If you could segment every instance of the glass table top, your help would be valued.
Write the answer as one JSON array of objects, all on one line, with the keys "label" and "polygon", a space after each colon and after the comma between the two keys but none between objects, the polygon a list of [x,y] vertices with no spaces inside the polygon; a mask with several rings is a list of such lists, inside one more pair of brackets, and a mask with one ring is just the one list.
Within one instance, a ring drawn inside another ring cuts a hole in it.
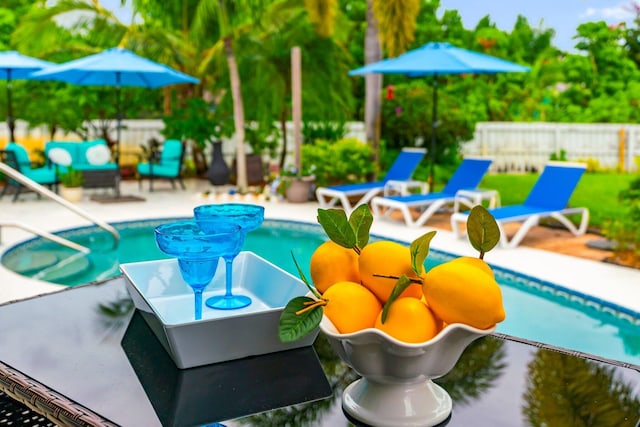
[{"label": "glass table top", "polygon": [[[338,359],[322,335],[309,347],[183,370],[177,368],[131,302],[122,277],[104,282],[71,288],[60,292],[0,306],[0,361],[115,424],[126,426],[197,426],[219,422],[227,426],[278,426],[286,424],[298,426],[348,426],[349,422],[341,409],[341,391],[359,376]],[[535,425],[574,426],[576,419],[589,417],[589,425],[637,427],[640,417],[640,368],[591,358],[502,336],[488,336],[473,342],[450,373],[435,381],[449,392],[454,402],[452,416],[443,426],[530,426]]]}]

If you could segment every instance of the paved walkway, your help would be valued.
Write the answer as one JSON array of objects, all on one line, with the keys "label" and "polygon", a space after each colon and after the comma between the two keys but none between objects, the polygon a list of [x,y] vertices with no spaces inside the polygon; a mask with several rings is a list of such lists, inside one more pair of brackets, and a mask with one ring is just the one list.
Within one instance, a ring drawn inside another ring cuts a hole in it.
[{"label": "paved walkway", "polygon": [[[511,249],[496,248],[484,257],[489,263],[557,284],[613,303],[640,313],[640,270],[608,264],[595,259],[606,254],[584,248],[584,240],[593,237],[577,238],[561,231],[535,228],[519,248]],[[148,193],[147,186],[140,192],[136,182],[122,182],[122,194],[142,197],[146,201],[134,201],[108,204],[91,201],[88,196],[77,205],[98,219],[109,222],[160,217],[191,216],[193,206],[210,202],[202,196],[203,191],[213,190],[206,180],[190,180],[186,191],[172,190],[168,183],[158,182],[153,193]],[[39,199],[33,194],[25,194],[14,204],[9,196],[0,200],[0,222],[19,221],[50,232],[90,224],[87,220],[46,199]],[[477,255],[465,239],[456,239],[448,229],[448,215],[442,214],[429,221],[425,227],[407,228],[402,222],[385,220],[374,221],[372,233],[409,242],[437,226],[438,233],[431,243],[433,248],[459,255]],[[24,278],[0,266],[0,302],[16,300],[60,289],[59,286]],[[295,204],[263,202],[267,219],[290,219],[315,223],[318,205],[314,203]],[[16,243],[34,236],[19,229],[4,227],[0,231],[0,254]],[[550,242],[548,238],[540,239],[541,233],[551,233],[557,242],[564,242],[552,251],[524,246],[532,243],[538,245]],[[100,190],[94,190],[89,194],[98,195]],[[561,249],[574,255],[558,253]],[[567,249],[573,245],[577,248],[573,250]]]}]

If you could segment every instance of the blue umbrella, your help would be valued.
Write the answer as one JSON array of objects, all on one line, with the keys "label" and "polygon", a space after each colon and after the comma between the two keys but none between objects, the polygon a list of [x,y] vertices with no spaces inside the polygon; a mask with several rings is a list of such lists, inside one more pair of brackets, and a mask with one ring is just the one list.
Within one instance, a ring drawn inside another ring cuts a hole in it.
[{"label": "blue umbrella", "polygon": [[116,90],[117,118],[116,161],[118,157],[122,116],[120,101],[120,93],[123,86],[154,88],[175,84],[191,83],[197,84],[200,80],[164,65],[139,56],[128,50],[121,48],[112,48],[102,52],[45,69],[31,74],[31,79],[54,80],[81,85],[93,85],[114,86]]},{"label": "blue umbrella", "polygon": [[15,141],[14,136],[15,124],[13,116],[12,103],[12,96],[11,92],[13,79],[28,79],[31,73],[53,65],[52,63],[38,59],[23,55],[16,51],[5,51],[0,53],[0,78],[7,80],[7,122],[9,129],[9,141]]},{"label": "blue umbrella", "polygon": [[369,64],[363,67],[350,71],[349,75],[362,75],[371,73],[388,74],[402,74],[410,77],[433,76],[432,132],[431,137],[431,167],[429,181],[433,184],[435,157],[435,147],[436,141],[435,132],[437,125],[437,76],[452,74],[493,74],[511,72],[527,72],[530,68],[488,55],[456,47],[448,43],[431,42],[396,57]]}]

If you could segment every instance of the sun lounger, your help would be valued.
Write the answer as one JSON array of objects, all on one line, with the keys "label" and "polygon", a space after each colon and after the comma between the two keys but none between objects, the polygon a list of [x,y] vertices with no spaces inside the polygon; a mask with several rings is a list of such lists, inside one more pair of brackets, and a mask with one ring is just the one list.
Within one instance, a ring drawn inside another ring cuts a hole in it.
[{"label": "sun lounger", "polygon": [[[478,186],[492,163],[492,159],[480,158],[465,158],[441,192],[425,194],[404,195],[398,196],[374,197],[372,201],[372,207],[374,218],[388,218],[393,212],[398,211],[402,213],[405,223],[409,226],[415,227],[423,225],[431,216],[446,205],[454,203],[457,191],[474,189]],[[419,217],[414,221],[412,211],[421,210]]]},{"label": "sun lounger", "polygon": [[[584,234],[588,226],[589,212],[587,208],[571,208],[567,206],[571,196],[586,169],[586,165],[582,164],[566,162],[548,162],[523,204],[506,206],[489,210],[498,223],[501,233],[501,247],[510,248],[518,246],[528,232],[544,218],[553,218],[557,220],[576,236]],[[456,236],[461,237],[465,234],[460,229],[460,223],[466,223],[468,215],[463,212],[456,212],[451,217],[451,225]],[[509,241],[504,229],[504,224],[521,221],[521,226]],[[582,217],[578,228],[566,215],[578,214]]]},{"label": "sun lounger", "polygon": [[[400,153],[387,173],[384,178],[380,181],[357,184],[350,184],[325,187],[320,187],[316,189],[316,196],[322,208],[328,208],[336,206],[339,203],[349,216],[351,211],[360,205],[368,203],[373,197],[391,187],[397,188],[402,192],[407,192],[409,188],[416,187],[425,188],[425,183],[410,181],[412,175],[427,151],[421,148],[404,148]],[[349,199],[359,197],[358,201],[352,205]]]}]

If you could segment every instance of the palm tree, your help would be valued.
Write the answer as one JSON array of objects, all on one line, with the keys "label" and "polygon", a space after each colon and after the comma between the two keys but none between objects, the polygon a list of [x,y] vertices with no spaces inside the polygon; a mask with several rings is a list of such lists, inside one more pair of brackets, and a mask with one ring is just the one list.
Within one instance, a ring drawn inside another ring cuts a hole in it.
[{"label": "palm tree", "polygon": [[264,9],[268,2],[263,0],[201,0],[198,4],[194,18],[194,24],[195,33],[199,35],[206,34],[207,27],[213,23],[217,26],[219,38],[210,49],[211,53],[221,44],[227,63],[229,74],[233,107],[236,145],[237,185],[241,192],[245,190],[247,186],[246,155],[245,151],[244,108],[241,90],[241,83],[234,48],[234,40],[243,32],[250,28],[254,18],[259,11]]},{"label": "palm tree", "polygon": [[[415,26],[420,7],[420,0],[367,0],[367,25],[364,44],[365,54],[365,65],[382,60],[382,46],[386,49],[388,57],[393,57],[403,53],[414,39]],[[378,161],[379,151],[381,100],[380,96],[382,89],[382,76],[378,74],[370,74],[365,77],[365,127],[366,137],[374,152],[374,161]]]},{"label": "palm tree", "polygon": [[236,144],[237,184],[240,192],[247,188],[247,182],[245,144],[245,114],[241,86],[241,81],[235,49],[235,44],[239,37],[260,26],[260,20],[267,8],[277,8],[284,4],[284,9],[306,7],[311,22],[315,24],[316,32],[321,35],[332,34],[332,19],[335,14],[337,0],[299,0],[290,2],[284,1],[254,0],[201,0],[198,6],[194,20],[196,33],[202,35],[207,27],[213,22],[218,28],[219,38],[210,49],[209,60],[213,58],[215,52],[220,50],[220,44],[225,56],[228,68],[233,106],[233,112]]}]

